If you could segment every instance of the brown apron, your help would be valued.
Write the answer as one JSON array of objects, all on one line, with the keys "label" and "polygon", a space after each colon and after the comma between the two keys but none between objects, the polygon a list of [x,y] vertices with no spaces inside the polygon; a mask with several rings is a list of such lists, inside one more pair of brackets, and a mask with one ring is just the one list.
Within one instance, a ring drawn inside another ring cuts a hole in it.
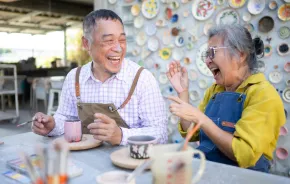
[{"label": "brown apron", "polygon": [[116,106],[112,103],[107,104],[95,103],[82,103],[80,99],[80,90],[79,77],[81,69],[81,67],[78,67],[76,72],[75,85],[75,90],[76,94],[78,111],[78,115],[81,121],[82,125],[82,133],[85,134],[90,134],[89,129],[86,128],[89,124],[94,122],[94,114],[97,113],[102,113],[115,120],[118,126],[126,128],[130,128],[128,126],[119,114],[117,110],[124,108],[126,104],[130,101],[132,95],[136,87],[139,77],[141,73],[144,68],[142,67],[139,69],[135,77],[130,90],[128,96],[125,100],[120,107],[116,108]]}]

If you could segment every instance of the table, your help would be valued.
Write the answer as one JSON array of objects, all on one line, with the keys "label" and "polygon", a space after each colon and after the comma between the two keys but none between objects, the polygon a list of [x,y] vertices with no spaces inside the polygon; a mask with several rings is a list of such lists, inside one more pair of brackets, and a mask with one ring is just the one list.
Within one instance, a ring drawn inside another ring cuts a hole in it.
[{"label": "table", "polygon": [[[266,184],[290,184],[290,178],[278,176],[236,167],[207,161],[206,164],[206,168],[203,176],[199,183],[204,184],[253,184],[259,183]],[[114,170],[121,170],[130,171],[125,169],[119,168],[113,165],[110,160],[110,154],[121,147],[113,147],[107,144],[105,144],[97,148],[89,150],[71,152],[70,154],[71,158],[75,160],[78,165],[84,169],[84,174],[73,179],[69,182],[73,184],[82,183],[95,183],[95,177],[104,172]],[[8,170],[6,166],[6,161],[17,157],[20,149],[30,154],[34,152],[34,146],[38,143],[47,144],[51,142],[53,138],[39,136],[31,132],[10,136],[4,137],[0,139],[6,143],[0,146],[0,172],[2,173]],[[152,175],[150,171],[147,171],[136,179],[137,184],[145,184],[152,183]],[[193,160],[193,167],[195,171],[198,168],[199,160]],[[8,180],[2,175],[0,175],[0,181],[6,181],[3,183],[8,183]]]}]

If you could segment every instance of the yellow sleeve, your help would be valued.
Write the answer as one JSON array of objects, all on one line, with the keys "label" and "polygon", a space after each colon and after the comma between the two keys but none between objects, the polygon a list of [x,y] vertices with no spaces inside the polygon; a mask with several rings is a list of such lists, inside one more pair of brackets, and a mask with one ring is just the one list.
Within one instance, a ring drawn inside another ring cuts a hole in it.
[{"label": "yellow sleeve", "polygon": [[[211,96],[212,93],[213,95],[213,86],[209,88],[208,88],[205,93],[205,95],[202,101],[199,105],[198,107],[200,111],[205,112],[205,110],[207,103],[208,103]],[[178,130],[182,137],[186,137],[187,133],[187,130],[183,130],[181,125],[179,121],[178,126]],[[192,137],[190,140],[191,142],[198,141],[199,141],[199,131],[197,131]]]},{"label": "yellow sleeve", "polygon": [[243,110],[241,119],[236,123],[236,129],[232,143],[232,147],[234,154],[239,166],[245,168],[249,167],[254,166],[263,153],[268,152],[271,156],[275,148],[277,141],[280,127],[284,124],[286,120],[284,110],[283,104],[280,97],[272,86],[268,85],[264,85],[261,90],[251,94],[247,94],[244,111]]}]

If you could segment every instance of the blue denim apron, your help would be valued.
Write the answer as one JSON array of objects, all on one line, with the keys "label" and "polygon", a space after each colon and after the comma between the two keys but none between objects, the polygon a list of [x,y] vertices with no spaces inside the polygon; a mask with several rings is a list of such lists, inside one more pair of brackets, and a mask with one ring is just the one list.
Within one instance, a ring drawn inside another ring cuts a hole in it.
[{"label": "blue denim apron", "polygon": [[[210,100],[206,108],[205,113],[217,126],[223,130],[232,134],[235,132],[235,126],[234,126],[241,117],[242,112],[244,103],[246,96],[244,93],[228,92],[222,92],[214,95]],[[237,162],[233,161],[223,154],[205,133],[201,128],[200,131],[200,147],[196,148],[204,152],[207,160],[235,166],[238,166]],[[268,160],[263,154],[254,167],[251,167],[247,169],[250,169],[265,172],[269,172],[270,164],[269,160]]]}]

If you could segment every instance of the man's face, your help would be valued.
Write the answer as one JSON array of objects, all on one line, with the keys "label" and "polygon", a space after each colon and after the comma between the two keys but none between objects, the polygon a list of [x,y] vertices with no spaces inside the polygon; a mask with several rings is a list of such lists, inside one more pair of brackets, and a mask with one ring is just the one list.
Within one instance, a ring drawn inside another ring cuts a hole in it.
[{"label": "man's face", "polygon": [[123,60],[126,53],[126,36],[124,32],[124,28],[119,20],[115,20],[107,19],[109,20],[102,19],[96,20],[97,24],[96,28],[92,34],[93,41],[90,45],[86,39],[83,39],[84,46],[87,50],[92,58],[97,68],[106,73],[113,74],[117,73],[120,71]]}]

